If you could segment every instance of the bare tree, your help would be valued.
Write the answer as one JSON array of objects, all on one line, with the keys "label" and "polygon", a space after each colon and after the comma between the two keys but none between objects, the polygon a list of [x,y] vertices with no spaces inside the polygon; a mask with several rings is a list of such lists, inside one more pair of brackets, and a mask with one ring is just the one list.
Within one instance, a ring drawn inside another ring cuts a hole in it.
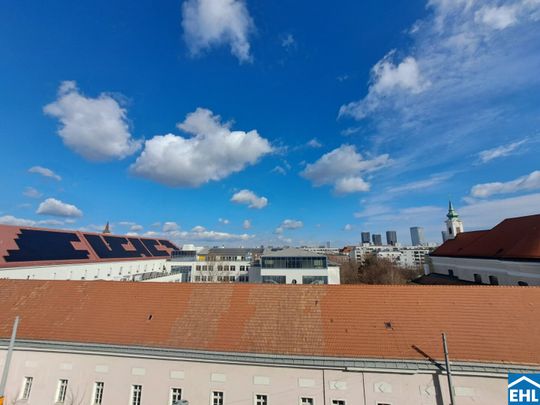
[{"label": "bare tree", "polygon": [[340,269],[341,283],[344,284],[406,284],[423,274],[421,269],[410,269],[400,267],[390,260],[372,255],[366,257],[363,264],[359,264],[352,260],[341,265]]}]

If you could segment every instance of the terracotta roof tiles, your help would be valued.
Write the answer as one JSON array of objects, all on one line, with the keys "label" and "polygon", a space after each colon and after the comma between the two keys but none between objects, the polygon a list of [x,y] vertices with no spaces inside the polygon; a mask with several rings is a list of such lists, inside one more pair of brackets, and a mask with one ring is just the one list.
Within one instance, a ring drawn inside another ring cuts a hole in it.
[{"label": "terracotta roof tiles", "polygon": [[540,365],[540,288],[530,287],[456,286],[378,286],[356,285],[327,286],[299,285],[155,283],[0,280],[0,338],[9,338],[14,317],[21,316],[18,339],[136,346],[261,354],[403,359],[424,359],[423,352],[434,358],[442,359],[440,333],[447,332],[453,360]]}]

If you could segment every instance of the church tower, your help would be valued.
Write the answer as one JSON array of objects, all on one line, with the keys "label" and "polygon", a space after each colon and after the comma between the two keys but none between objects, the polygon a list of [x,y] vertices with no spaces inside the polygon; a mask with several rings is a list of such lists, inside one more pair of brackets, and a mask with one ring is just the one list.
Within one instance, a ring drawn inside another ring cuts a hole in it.
[{"label": "church tower", "polygon": [[453,206],[451,201],[449,201],[449,207],[447,216],[447,220],[445,221],[446,229],[443,233],[443,241],[455,238],[458,234],[464,231],[463,223],[459,217]]},{"label": "church tower", "polygon": [[111,233],[110,228],[108,220],[106,224],[106,225],[102,233],[105,234],[109,234]]}]

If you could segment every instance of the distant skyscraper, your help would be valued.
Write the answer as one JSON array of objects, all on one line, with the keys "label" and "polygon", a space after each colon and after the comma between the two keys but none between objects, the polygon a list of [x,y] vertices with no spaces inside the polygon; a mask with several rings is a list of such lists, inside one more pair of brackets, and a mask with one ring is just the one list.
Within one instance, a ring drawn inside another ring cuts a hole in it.
[{"label": "distant skyscraper", "polygon": [[418,246],[425,245],[424,227],[411,227],[410,230],[411,238],[411,242],[413,246]]},{"label": "distant skyscraper", "polygon": [[369,244],[370,242],[370,232],[362,232],[361,234],[361,238],[362,244],[366,244],[365,243]]},{"label": "distant skyscraper", "polygon": [[397,232],[395,231],[387,231],[386,234],[387,245],[396,245],[397,243]]},{"label": "distant skyscraper", "polygon": [[377,246],[381,246],[382,244],[382,236],[379,234],[373,234],[372,237],[373,244]]},{"label": "distant skyscraper", "polygon": [[330,248],[331,243],[328,241],[326,243],[326,248]]}]

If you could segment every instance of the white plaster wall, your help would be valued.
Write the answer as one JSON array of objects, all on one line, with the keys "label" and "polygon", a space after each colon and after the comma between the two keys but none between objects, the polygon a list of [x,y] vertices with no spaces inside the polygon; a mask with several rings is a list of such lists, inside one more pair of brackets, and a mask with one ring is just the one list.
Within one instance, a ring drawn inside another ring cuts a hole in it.
[{"label": "white plaster wall", "polygon": [[39,266],[8,268],[0,268],[0,278],[21,279],[65,280],[114,280],[131,279],[133,275],[140,274],[153,271],[157,272],[162,271],[166,263],[166,259],[145,259],[141,260],[121,261],[75,264]]},{"label": "white plaster wall", "polygon": [[[93,385],[97,381],[105,382],[103,405],[129,405],[131,384],[143,385],[142,405],[169,405],[170,390],[174,387],[181,388],[185,399],[192,405],[210,405],[210,395],[213,390],[224,391],[225,404],[253,405],[253,398],[256,393],[268,395],[270,405],[299,405],[301,397],[312,397],[317,405],[331,405],[334,399],[344,399],[347,405],[375,405],[379,402],[395,405],[447,405],[449,400],[446,377],[429,374],[410,374],[371,372],[347,372],[339,370],[325,370],[324,375],[326,403],[323,403],[323,370],[210,363],[190,361],[160,360],[139,358],[45,352],[15,351],[6,389],[7,404],[53,405],[58,379],[69,379],[68,391],[77,404],[90,405]],[[494,377],[460,376],[456,374],[454,381],[459,405],[506,405],[506,376]],[[26,375],[34,378],[29,401],[16,401]],[[4,349],[0,353],[0,366],[2,366],[5,353]]]},{"label": "white plaster wall", "polygon": [[484,259],[460,258],[443,257],[431,256],[431,272],[441,274],[448,274],[449,269],[453,270],[455,276],[463,280],[474,281],[474,273],[481,274],[484,283],[489,283],[489,276],[492,275],[497,277],[500,285],[518,285],[518,281],[523,281],[531,285],[540,286],[540,262],[519,262]]}]

